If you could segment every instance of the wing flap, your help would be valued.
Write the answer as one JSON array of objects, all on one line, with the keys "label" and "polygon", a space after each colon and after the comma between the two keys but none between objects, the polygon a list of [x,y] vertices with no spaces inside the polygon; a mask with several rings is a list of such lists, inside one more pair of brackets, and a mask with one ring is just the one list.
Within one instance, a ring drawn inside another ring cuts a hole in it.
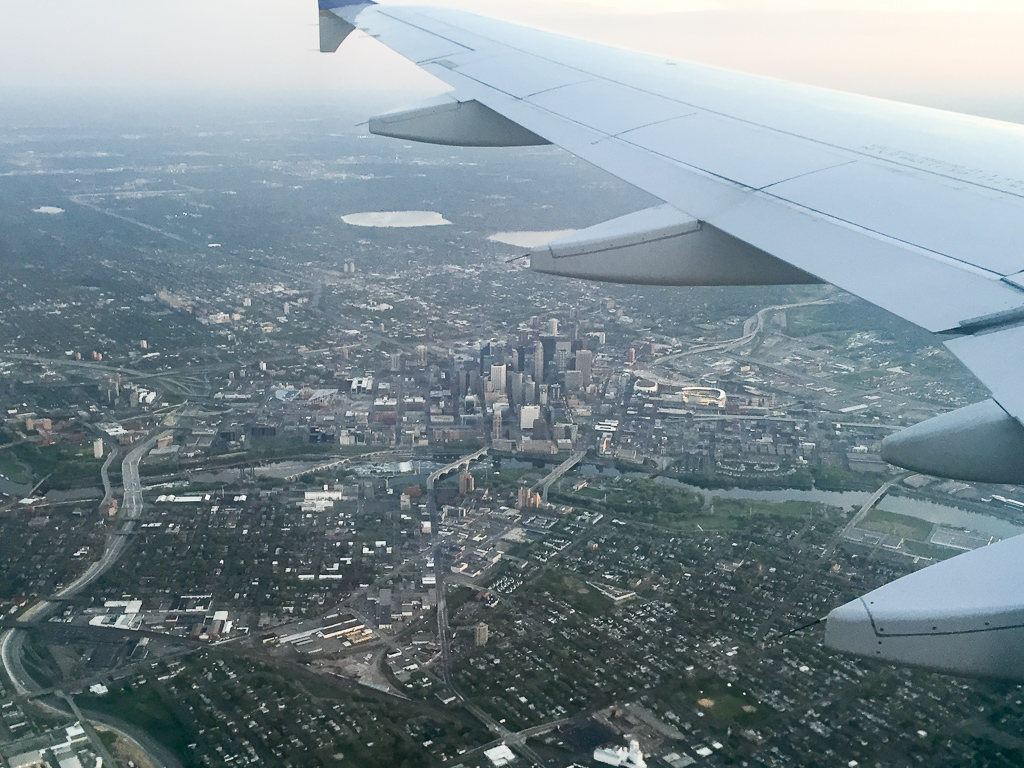
[{"label": "wing flap", "polygon": [[[1024,326],[1017,325],[998,330],[966,336],[948,341],[946,345],[990,390],[1001,407],[1020,422],[1024,424]],[[1016,459],[1024,465],[1024,455],[1018,455]]]}]

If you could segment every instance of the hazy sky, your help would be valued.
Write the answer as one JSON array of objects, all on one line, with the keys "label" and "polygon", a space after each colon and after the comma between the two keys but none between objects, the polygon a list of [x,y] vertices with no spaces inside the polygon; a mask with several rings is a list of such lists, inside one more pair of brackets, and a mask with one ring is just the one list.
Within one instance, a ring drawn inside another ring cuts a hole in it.
[{"label": "hazy sky", "polygon": [[[457,0],[446,4],[581,37],[739,70],[1024,121],[1024,1],[1015,0],[632,0]],[[288,90],[333,94],[403,90],[396,98],[435,88],[430,79],[365,37],[349,39],[336,55],[317,53],[317,11],[313,0],[38,0],[0,0],[0,91],[15,89],[45,93],[54,89],[175,91]]]}]

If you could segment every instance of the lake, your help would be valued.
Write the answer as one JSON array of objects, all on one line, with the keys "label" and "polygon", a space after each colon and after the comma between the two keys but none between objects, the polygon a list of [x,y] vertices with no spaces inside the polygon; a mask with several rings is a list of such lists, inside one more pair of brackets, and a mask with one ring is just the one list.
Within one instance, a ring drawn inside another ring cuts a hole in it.
[{"label": "lake", "polygon": [[365,212],[348,214],[341,217],[344,222],[352,226],[388,228],[406,228],[440,226],[452,224],[439,213],[429,211],[385,211],[381,212]]}]

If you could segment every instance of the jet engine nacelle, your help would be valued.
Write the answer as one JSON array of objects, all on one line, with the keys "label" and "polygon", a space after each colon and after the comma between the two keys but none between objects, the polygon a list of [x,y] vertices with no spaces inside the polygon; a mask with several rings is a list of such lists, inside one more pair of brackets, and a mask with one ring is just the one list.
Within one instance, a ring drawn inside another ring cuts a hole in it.
[{"label": "jet engine nacelle", "polygon": [[1019,566],[1024,558],[1024,536],[1017,536],[942,562],[902,578],[832,611],[827,618],[825,643],[833,649],[883,661],[913,665],[947,673],[1024,681],[1024,573]]},{"label": "jet engine nacelle", "polygon": [[509,147],[547,145],[548,141],[475,100],[461,101],[454,100],[450,97],[442,97],[433,103],[372,118],[369,122],[369,129],[372,134],[412,141],[449,146],[472,147]]},{"label": "jet engine nacelle", "polygon": [[1024,484],[1024,427],[991,399],[935,417],[887,437],[882,443],[882,458],[892,464],[928,474],[967,481],[1006,484]]},{"label": "jet engine nacelle", "polygon": [[819,279],[668,205],[661,205],[605,222],[556,240],[530,253],[532,270],[543,273],[603,281],[649,285],[704,286],[789,284],[821,283]]}]

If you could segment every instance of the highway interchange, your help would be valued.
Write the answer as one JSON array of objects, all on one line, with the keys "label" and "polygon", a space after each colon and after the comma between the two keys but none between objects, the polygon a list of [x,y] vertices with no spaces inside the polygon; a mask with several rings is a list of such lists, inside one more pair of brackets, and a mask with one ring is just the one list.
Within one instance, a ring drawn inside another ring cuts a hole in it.
[{"label": "highway interchange", "polygon": [[[122,463],[122,475],[124,487],[123,503],[119,515],[120,528],[108,535],[103,555],[76,579],[58,590],[47,600],[42,600],[31,607],[23,614],[19,623],[27,625],[39,624],[49,618],[64,599],[74,596],[98,579],[116,563],[123,554],[129,537],[142,513],[143,501],[139,464],[147,452],[155,446],[158,434],[153,434],[146,440],[136,445],[125,457]],[[16,695],[24,696],[41,692],[41,687],[28,673],[23,663],[22,655],[27,634],[26,629],[8,628],[0,636],[0,664]],[[67,716],[66,712],[34,698],[34,704],[61,716]],[[104,727],[115,731],[124,738],[135,741],[126,733],[105,722]],[[100,754],[107,754],[105,747],[95,739]],[[87,731],[94,737],[95,733],[91,728]],[[68,701],[60,691],[57,695]]]}]

